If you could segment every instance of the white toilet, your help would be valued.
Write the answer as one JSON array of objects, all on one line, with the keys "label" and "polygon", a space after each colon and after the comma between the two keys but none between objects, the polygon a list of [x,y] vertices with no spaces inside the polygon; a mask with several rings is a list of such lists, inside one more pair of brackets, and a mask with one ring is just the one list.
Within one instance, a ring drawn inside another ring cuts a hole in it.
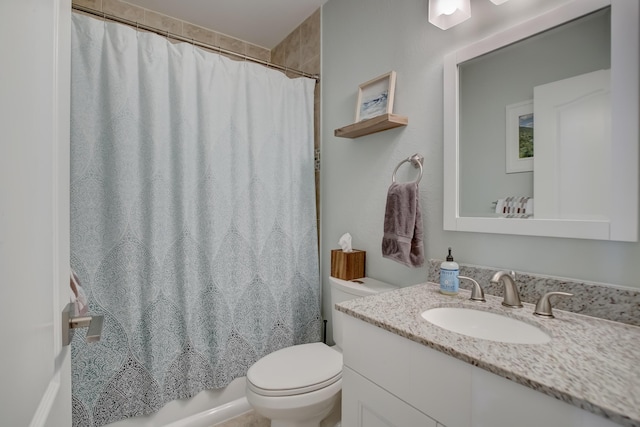
[{"label": "white toilet", "polygon": [[276,351],[258,360],[247,372],[247,399],[257,413],[272,420],[271,427],[318,427],[323,419],[329,415],[338,399],[342,383],[342,333],[341,316],[344,314],[334,309],[335,303],[395,289],[398,287],[370,278],[364,278],[347,281],[330,277],[333,326],[333,337],[336,345],[332,347],[319,343],[297,345]]}]

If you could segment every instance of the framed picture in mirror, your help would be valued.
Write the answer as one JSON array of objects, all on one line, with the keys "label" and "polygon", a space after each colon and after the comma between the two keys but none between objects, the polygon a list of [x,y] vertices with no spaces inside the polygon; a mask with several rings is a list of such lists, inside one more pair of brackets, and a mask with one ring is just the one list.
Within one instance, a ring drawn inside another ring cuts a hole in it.
[{"label": "framed picture in mirror", "polygon": [[528,100],[523,102],[512,104],[506,106],[506,127],[505,131],[506,143],[506,173],[516,173],[533,171],[534,141],[534,129],[533,100]]}]

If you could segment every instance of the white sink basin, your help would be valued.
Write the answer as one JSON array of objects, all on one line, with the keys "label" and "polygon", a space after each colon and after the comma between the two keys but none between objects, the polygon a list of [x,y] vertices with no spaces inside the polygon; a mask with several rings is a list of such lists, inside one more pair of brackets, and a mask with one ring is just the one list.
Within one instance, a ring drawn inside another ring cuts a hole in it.
[{"label": "white sink basin", "polygon": [[471,337],[506,343],[535,344],[547,343],[551,339],[549,335],[537,327],[519,320],[493,313],[468,308],[450,307],[440,307],[427,310],[421,314],[424,319],[442,328]]}]

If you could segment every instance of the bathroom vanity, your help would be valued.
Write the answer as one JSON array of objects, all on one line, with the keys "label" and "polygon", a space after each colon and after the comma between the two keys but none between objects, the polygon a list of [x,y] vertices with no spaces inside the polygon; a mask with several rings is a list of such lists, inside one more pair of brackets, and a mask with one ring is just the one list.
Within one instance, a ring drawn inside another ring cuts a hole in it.
[{"label": "bathroom vanity", "polygon": [[[436,284],[428,283],[338,304],[336,308],[344,314],[344,354],[342,418],[344,426],[405,426],[456,427],[479,426],[508,427],[514,426],[585,427],[640,426],[640,367],[637,361],[640,350],[640,328],[624,324],[557,310],[555,319],[543,319],[533,316],[533,305],[525,303],[520,310],[501,306],[501,298],[487,295],[487,302],[471,302],[467,290],[451,298],[440,294]],[[421,313],[433,307],[463,307],[496,313],[536,326],[552,338],[547,344],[516,344],[492,341],[459,334],[437,326],[422,318]]]}]

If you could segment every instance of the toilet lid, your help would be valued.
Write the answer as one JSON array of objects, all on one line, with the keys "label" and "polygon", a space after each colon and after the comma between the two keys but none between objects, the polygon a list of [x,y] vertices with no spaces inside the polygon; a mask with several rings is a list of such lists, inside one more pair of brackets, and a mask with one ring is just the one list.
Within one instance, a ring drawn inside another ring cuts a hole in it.
[{"label": "toilet lid", "polygon": [[247,373],[248,386],[255,393],[266,396],[288,396],[306,393],[326,387],[341,379],[343,362],[341,353],[322,343],[311,343],[288,347],[267,355],[251,366]]}]

